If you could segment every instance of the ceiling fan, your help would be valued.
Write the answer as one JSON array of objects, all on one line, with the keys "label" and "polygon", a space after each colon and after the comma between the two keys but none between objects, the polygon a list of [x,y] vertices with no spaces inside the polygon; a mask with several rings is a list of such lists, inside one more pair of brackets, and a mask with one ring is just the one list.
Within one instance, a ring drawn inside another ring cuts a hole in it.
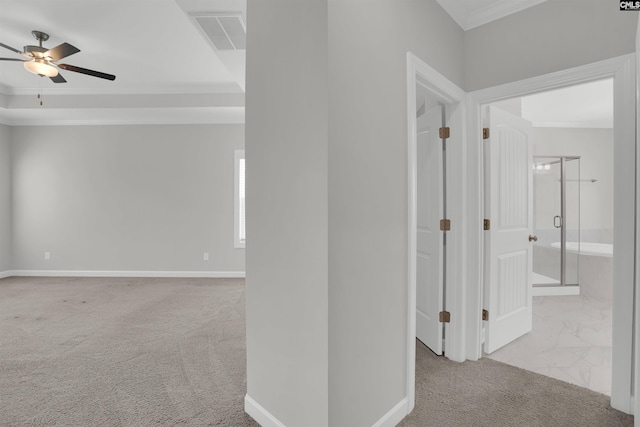
[{"label": "ceiling fan", "polygon": [[73,45],[67,43],[63,43],[51,49],[44,48],[41,44],[49,39],[49,35],[41,31],[33,30],[32,34],[39,42],[39,46],[28,45],[24,47],[24,52],[0,42],[0,46],[26,57],[29,59],[15,58],[0,58],[0,61],[17,61],[22,62],[26,70],[30,72],[44,77],[48,77],[55,83],[66,83],[65,78],[60,75],[58,69],[80,73],[113,81],[117,76],[67,64],[58,64],[56,61],[81,51]]}]

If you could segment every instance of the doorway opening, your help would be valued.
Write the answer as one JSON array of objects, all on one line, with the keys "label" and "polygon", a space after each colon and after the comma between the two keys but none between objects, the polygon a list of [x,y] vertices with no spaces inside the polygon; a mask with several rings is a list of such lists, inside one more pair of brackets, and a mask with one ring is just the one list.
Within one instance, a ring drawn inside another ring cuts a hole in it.
[{"label": "doorway opening", "polygon": [[[416,117],[416,81],[422,78],[430,91],[442,102],[451,107],[451,136],[460,142],[447,145],[448,153],[447,158],[456,160],[447,164],[447,211],[451,221],[451,230],[447,235],[447,272],[446,300],[451,316],[445,327],[447,338],[447,357],[453,361],[476,360],[482,357],[486,331],[497,317],[488,313],[485,318],[485,290],[481,283],[484,273],[484,252],[485,236],[483,228],[483,154],[481,110],[489,104],[512,98],[609,78],[613,79],[615,122],[613,141],[615,147],[614,172],[616,183],[614,190],[616,259],[614,265],[613,302],[616,308],[612,316],[613,333],[611,407],[627,413],[633,412],[634,315],[636,242],[636,181],[636,142],[635,55],[628,55],[499,86],[466,93],[412,54],[407,53],[408,186],[408,254],[416,254],[416,165],[415,161],[417,128]],[[409,255],[407,267],[408,287],[407,298],[407,393],[406,406],[409,413],[413,407],[415,400],[416,302],[416,258]],[[455,129],[463,129],[460,134],[454,134]]]},{"label": "doorway opening", "polygon": [[487,357],[600,392],[611,396],[612,366],[613,272],[613,192],[613,80],[608,79],[507,100],[492,104],[493,108],[500,108],[531,122],[533,126],[531,174],[532,178],[532,254],[530,285],[532,296],[532,331],[492,352]]}]

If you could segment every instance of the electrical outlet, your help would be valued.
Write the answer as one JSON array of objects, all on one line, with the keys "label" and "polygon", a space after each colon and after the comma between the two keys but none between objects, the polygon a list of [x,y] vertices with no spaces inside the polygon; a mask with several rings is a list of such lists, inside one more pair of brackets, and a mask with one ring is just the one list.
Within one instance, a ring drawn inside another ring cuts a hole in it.
[{"label": "electrical outlet", "polygon": [[50,253],[49,251],[45,251],[44,254],[44,258],[45,260],[49,260],[50,258]]},{"label": "electrical outlet", "polygon": [[204,252],[203,255],[203,260],[205,261],[209,261],[209,254],[208,252]]}]

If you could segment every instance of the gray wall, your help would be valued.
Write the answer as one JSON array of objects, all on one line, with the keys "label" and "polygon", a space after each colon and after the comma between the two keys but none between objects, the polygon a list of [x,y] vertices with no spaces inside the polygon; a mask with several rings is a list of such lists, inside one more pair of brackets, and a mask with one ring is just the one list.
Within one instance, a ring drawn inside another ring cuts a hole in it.
[{"label": "gray wall", "polygon": [[[244,131],[242,125],[176,125],[142,126],[84,126],[12,127],[13,201],[13,270],[209,271],[244,271],[244,249],[234,249],[233,228],[234,149],[243,148]],[[210,261],[203,261],[203,252],[210,252]],[[51,260],[44,260],[44,251],[51,252]]]},{"label": "gray wall", "polygon": [[247,99],[248,231],[252,237],[247,246],[247,330],[248,394],[285,425],[370,426],[406,396],[407,252],[406,51],[411,51],[459,86],[476,89],[513,81],[632,52],[637,15],[621,13],[597,1],[554,1],[464,34],[435,1],[354,0],[276,1],[248,0]]},{"label": "gray wall", "polygon": [[410,51],[458,85],[462,85],[463,55],[463,33],[454,21],[433,1],[329,1],[329,94],[329,195],[329,266],[329,366],[330,426],[370,426],[406,396],[407,273],[408,255],[407,133],[406,52]]},{"label": "gray wall", "polygon": [[0,272],[11,270],[11,162],[10,157],[11,153],[10,146],[10,128],[0,124]]},{"label": "gray wall", "polygon": [[286,425],[325,426],[371,426],[406,396],[407,260],[407,188],[406,53],[409,49],[459,85],[463,80],[463,33],[434,1],[287,1],[267,2],[248,0],[248,15],[246,125],[247,185],[247,230],[251,237],[247,244],[247,337],[248,395]]},{"label": "gray wall", "polygon": [[635,52],[635,37],[638,20],[637,13],[619,11],[618,2],[607,0],[549,0],[539,5],[465,32],[465,89],[471,91],[574,67],[622,55]]},{"label": "gray wall", "polygon": [[327,153],[327,1],[272,0],[248,0],[246,125],[247,203],[247,266],[246,287],[247,311],[247,394],[286,426],[328,426],[327,282],[328,278]]}]

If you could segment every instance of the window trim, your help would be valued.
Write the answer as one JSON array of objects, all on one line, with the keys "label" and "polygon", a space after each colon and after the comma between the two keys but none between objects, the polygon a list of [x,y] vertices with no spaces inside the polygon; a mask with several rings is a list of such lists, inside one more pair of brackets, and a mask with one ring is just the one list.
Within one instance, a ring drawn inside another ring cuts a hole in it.
[{"label": "window trim", "polygon": [[[245,231],[245,239],[240,240],[240,228],[241,224],[240,217],[241,212],[240,199],[240,160],[245,160],[245,149],[234,150],[234,248],[246,248],[246,228]],[[245,210],[244,221],[246,227],[246,212]],[[246,174],[246,162],[245,164],[245,176]]]}]

